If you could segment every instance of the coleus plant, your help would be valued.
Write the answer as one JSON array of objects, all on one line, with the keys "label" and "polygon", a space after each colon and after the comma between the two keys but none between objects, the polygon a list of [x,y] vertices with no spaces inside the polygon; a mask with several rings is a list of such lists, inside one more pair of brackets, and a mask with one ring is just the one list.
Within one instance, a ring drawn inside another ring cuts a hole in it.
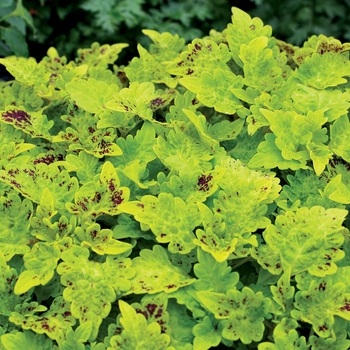
[{"label": "coleus plant", "polygon": [[80,49],[75,61],[68,62],[53,47],[39,63],[32,58],[7,57],[0,60],[15,79],[1,84],[0,115],[0,280],[0,349],[131,349],[203,350],[218,347],[222,348],[272,350],[330,349],[347,350],[350,346],[350,242],[348,213],[350,201],[350,138],[349,107],[350,45],[323,35],[313,36],[300,48],[273,38],[271,27],[233,7],[232,21],[222,33],[215,31],[188,44],[176,35],[144,29],[153,42],[148,49],[138,45],[139,54],[126,65],[116,65],[117,56],[127,44],[101,45],[94,43],[89,49]]}]

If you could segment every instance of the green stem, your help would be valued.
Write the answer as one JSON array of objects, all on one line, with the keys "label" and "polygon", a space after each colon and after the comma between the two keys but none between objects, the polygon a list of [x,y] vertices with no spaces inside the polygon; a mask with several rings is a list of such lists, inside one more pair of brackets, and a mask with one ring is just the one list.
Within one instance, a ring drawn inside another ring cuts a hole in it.
[{"label": "green stem", "polygon": [[232,270],[234,270],[238,268],[238,267],[242,265],[248,261],[252,259],[251,256],[247,256],[249,257],[244,258],[238,262],[234,265],[232,266]]}]

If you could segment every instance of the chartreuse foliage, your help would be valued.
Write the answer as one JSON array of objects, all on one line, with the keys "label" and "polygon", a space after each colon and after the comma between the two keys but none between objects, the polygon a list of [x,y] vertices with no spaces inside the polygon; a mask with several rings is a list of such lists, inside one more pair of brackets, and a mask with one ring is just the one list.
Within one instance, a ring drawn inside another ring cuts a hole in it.
[{"label": "chartreuse foliage", "polygon": [[77,60],[69,62],[52,47],[42,61],[15,57],[0,59],[16,80],[0,84],[0,334],[0,349],[33,349],[82,350],[131,349],[204,350],[219,346],[244,350],[327,349],[348,350],[350,341],[350,245],[349,224],[350,186],[349,45],[323,35],[313,36],[300,48],[273,38],[271,27],[233,7],[232,23],[222,32],[213,32],[186,45],[180,36],[148,30],[143,31],[153,41],[149,48],[138,45],[139,55],[124,66],[114,63],[125,44],[98,45],[79,50]]}]

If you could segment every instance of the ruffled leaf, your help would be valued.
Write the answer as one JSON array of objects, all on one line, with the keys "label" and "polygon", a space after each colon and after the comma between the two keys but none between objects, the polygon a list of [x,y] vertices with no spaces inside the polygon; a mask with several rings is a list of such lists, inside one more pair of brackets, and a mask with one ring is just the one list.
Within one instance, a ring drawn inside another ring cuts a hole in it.
[{"label": "ruffled leaf", "polygon": [[309,57],[306,57],[304,63],[299,68],[296,74],[296,76],[303,84],[320,90],[346,83],[348,81],[344,77],[350,76],[350,63],[347,57],[341,54],[335,53],[329,53],[327,52],[322,54],[314,53]]},{"label": "ruffled leaf", "polygon": [[297,112],[305,115],[310,111],[316,112],[317,111],[324,111],[324,116],[328,119],[328,123],[336,120],[343,115],[346,114],[350,106],[349,97],[347,94],[339,90],[333,90],[329,89],[323,90],[318,90],[314,88],[308,87],[301,84],[298,84],[296,92],[294,91],[292,96],[294,103],[293,105]]},{"label": "ruffled leaf", "polygon": [[219,69],[230,72],[229,66],[226,63],[231,59],[231,55],[227,45],[223,44],[218,45],[212,40],[194,39],[191,43],[187,45],[187,50],[182,52],[179,59],[169,64],[166,69],[167,72],[173,75],[199,77],[203,71],[214,71],[215,69]]},{"label": "ruffled leaf", "polygon": [[334,316],[340,317],[348,321],[350,320],[350,293],[345,293],[346,287],[345,283],[341,282],[333,283],[332,277],[328,276],[317,280],[312,280],[307,290],[303,290],[296,293],[295,298],[295,306],[297,310],[292,310],[291,314],[294,318],[311,324],[316,334],[323,338],[331,337],[333,332],[334,323],[335,321]]},{"label": "ruffled leaf", "polygon": [[87,81],[82,79],[68,83],[65,87],[70,96],[78,106],[91,113],[98,113],[102,111],[105,107],[105,103],[113,99],[115,94],[119,91],[118,85],[112,84],[108,84],[103,81],[98,81],[90,77]]},{"label": "ruffled leaf", "polygon": [[203,202],[218,189],[218,183],[224,174],[225,170],[223,169],[216,170],[213,170],[209,172],[203,172],[199,171],[188,173],[183,173],[179,175],[172,175],[166,179],[168,181],[161,180],[161,174],[158,175],[158,181],[160,184],[160,192],[171,193],[175,197],[179,197],[187,203],[196,202]]},{"label": "ruffled leaf", "polygon": [[85,184],[76,192],[74,201],[76,203],[66,203],[66,206],[69,211],[74,214],[79,215],[82,221],[86,220],[88,218],[92,219],[104,214],[115,215],[120,213],[119,205],[129,199],[130,191],[128,187],[120,187],[120,181],[115,169],[110,162],[106,161],[103,165],[101,174],[100,174],[99,178]]},{"label": "ruffled leaf", "polygon": [[91,48],[81,49],[77,50],[77,56],[76,61],[79,65],[86,64],[90,66],[95,66],[113,64],[117,60],[118,56],[122,49],[129,46],[128,44],[120,43],[111,45],[107,44],[102,45],[102,47],[99,43],[95,42],[91,45]]},{"label": "ruffled leaf", "polygon": [[64,208],[65,203],[71,201],[74,197],[75,192],[78,188],[78,180],[74,177],[70,177],[67,171],[60,171],[56,164],[47,165],[43,163],[39,163],[34,167],[27,165],[8,164],[5,168],[5,170],[0,170],[0,180],[10,185],[24,196],[36,203],[40,203],[44,189],[49,188],[55,200],[56,205],[58,209]]},{"label": "ruffled leaf", "polygon": [[275,223],[268,226],[264,232],[264,238],[271,249],[278,251],[281,257],[283,269],[291,268],[291,274],[295,274],[307,270],[311,274],[317,276],[324,276],[335,273],[337,268],[335,262],[341,260],[344,256],[344,252],[339,250],[344,240],[342,223],[347,215],[347,211],[334,208],[326,210],[323,207],[315,206],[309,209],[305,207],[299,209],[295,212],[289,211],[276,217]]},{"label": "ruffled leaf", "polygon": [[159,83],[163,83],[171,88],[175,88],[177,84],[176,79],[169,74],[165,69],[166,65],[162,62],[157,61],[156,57],[147,51],[142,45],[138,44],[137,48],[140,57],[134,57],[129,64],[125,69],[126,74],[131,83],[137,82],[140,83],[146,82]]},{"label": "ruffled leaf", "polygon": [[15,310],[16,305],[21,304],[29,299],[30,293],[26,293],[19,295],[14,294],[14,289],[18,278],[18,274],[15,268],[10,267],[6,262],[5,258],[2,252],[0,252],[0,282],[2,287],[0,291],[0,315],[9,316],[11,315],[11,312]]},{"label": "ruffled leaf", "polygon": [[0,337],[0,343],[4,348],[6,350],[24,349],[29,350],[35,350],[39,349],[44,350],[53,350],[53,341],[42,334],[37,334],[33,332],[29,331],[25,331],[23,332],[19,332],[15,334],[5,334]]},{"label": "ruffled leaf", "polygon": [[113,238],[113,231],[109,229],[101,229],[99,224],[95,223],[84,229],[81,227],[77,227],[74,232],[79,238],[81,242],[81,246],[91,248],[95,252],[100,255],[109,254],[113,254],[118,255],[126,252],[132,249],[132,245],[131,244],[119,241]]},{"label": "ruffled leaf", "polygon": [[136,312],[133,307],[121,300],[118,302],[121,314],[120,322],[123,328],[121,334],[113,336],[110,341],[111,347],[108,347],[108,350],[118,349],[122,350],[123,349],[127,350],[132,349],[141,348],[159,350],[172,350],[168,346],[170,342],[170,337],[166,334],[161,334],[161,327],[156,321],[148,324],[144,315]]},{"label": "ruffled leaf", "polygon": [[90,340],[95,339],[97,335],[102,319],[107,317],[111,309],[111,303],[115,301],[117,297],[129,290],[131,286],[129,279],[135,275],[135,269],[131,267],[131,260],[126,258],[119,258],[111,256],[107,257],[104,263],[88,260],[89,253],[88,249],[77,246],[74,246],[62,253],[61,258],[63,261],[57,266],[57,271],[61,276],[61,283],[66,287],[63,293],[64,299],[72,303],[70,310],[73,316],[79,319],[81,324],[90,321],[93,323],[93,330]]},{"label": "ruffled leaf", "polygon": [[21,200],[18,194],[11,192],[6,197],[2,196],[0,198],[0,249],[6,261],[9,261],[15,254],[25,254],[30,250],[29,246],[33,239],[33,237],[30,233],[30,221],[33,211],[33,203],[27,199]]},{"label": "ruffled leaf", "polygon": [[0,63],[4,65],[9,73],[19,82],[28,85],[39,85],[49,80],[50,73],[46,71],[45,67],[43,65],[39,65],[33,57],[27,58],[22,57],[10,56],[11,57],[1,58]]},{"label": "ruffled leaf", "polygon": [[56,269],[57,263],[60,258],[61,253],[59,249],[55,246],[51,246],[45,243],[37,242],[39,243],[35,243],[30,252],[26,253],[23,258],[26,269],[20,274],[17,282],[15,286],[14,292],[19,295],[26,292],[34,286],[43,285],[47,284],[52,278]]},{"label": "ruffled leaf", "polygon": [[70,303],[63,300],[62,296],[59,296],[52,301],[50,309],[40,315],[34,315],[34,312],[39,312],[45,311],[46,307],[43,306],[33,307],[35,305],[19,305],[10,317],[10,321],[26,330],[31,330],[36,333],[41,334],[45,334],[50,338],[57,341],[59,343],[65,339],[66,332],[74,326],[76,322],[70,311]]},{"label": "ruffled leaf", "polygon": [[[291,156],[300,157],[297,159],[285,159],[280,148],[277,147],[276,142],[277,136],[271,133],[265,134],[265,140],[260,143],[258,147],[257,152],[250,160],[247,165],[251,168],[259,168],[272,169],[276,167],[282,170],[287,169],[295,170],[302,169],[307,169],[308,167],[306,164],[308,158],[309,158],[306,151],[299,153],[299,155],[296,155],[299,151],[293,153],[287,153],[287,156]],[[288,140],[282,140],[283,143]]]},{"label": "ruffled leaf", "polygon": [[175,131],[169,131],[166,141],[160,135],[157,139],[157,145],[154,146],[154,151],[162,162],[171,169],[180,172],[190,172],[196,170],[202,170],[206,171],[211,170],[212,166],[209,161],[213,158],[210,149],[193,137],[188,136],[178,128],[175,128]]},{"label": "ruffled leaf", "polygon": [[142,294],[146,293],[151,294],[162,292],[170,293],[193,283],[196,280],[192,278],[180,268],[171,263],[165,249],[158,245],[154,245],[153,250],[144,249],[140,252],[140,256],[133,259],[131,264],[136,271],[136,276],[131,281],[132,285],[128,294],[132,293],[137,294]]},{"label": "ruffled leaf", "polygon": [[197,251],[198,259],[198,263],[194,265],[194,272],[197,278],[193,286],[197,291],[203,290],[216,292],[221,293],[225,293],[229,290],[233,290],[239,282],[239,274],[236,272],[232,272],[231,267],[227,266],[227,262],[218,262],[209,254],[205,252],[198,248]]},{"label": "ruffled leaf", "polygon": [[28,112],[22,107],[16,107],[10,106],[5,109],[6,110],[1,112],[0,120],[5,123],[13,125],[15,128],[20,130],[27,134],[31,135],[34,138],[44,138],[49,140],[53,139],[49,132],[49,128],[50,130],[54,124],[53,120],[48,121],[47,117],[40,111],[32,111]]},{"label": "ruffled leaf", "polygon": [[236,75],[230,71],[219,69],[215,69],[213,72],[209,71],[203,71],[197,84],[193,84],[191,77],[180,78],[179,83],[183,85],[193,92],[197,93],[197,99],[204,105],[208,107],[213,107],[218,112],[229,114],[234,114],[236,110],[243,107],[241,101],[229,90],[232,88],[238,89],[243,87],[243,79],[240,75]]},{"label": "ruffled leaf", "polygon": [[249,44],[243,43],[240,48],[239,58],[243,63],[244,79],[243,81],[246,86],[256,89],[260,92],[273,90],[279,87],[282,83],[282,70],[279,66],[276,57],[279,51],[273,50],[267,47],[269,40],[265,35],[251,40]]},{"label": "ruffled leaf", "polygon": [[190,252],[195,246],[193,242],[194,237],[193,230],[201,221],[201,216],[198,211],[197,206],[193,203],[186,204],[181,198],[165,193],[160,193],[158,197],[147,195],[142,197],[141,201],[134,201],[126,203],[120,206],[120,210],[126,213],[134,215],[135,219],[139,222],[148,226],[152,231],[156,237],[157,241],[161,243],[169,243],[168,248],[171,253],[177,253],[186,254]]},{"label": "ruffled leaf", "polygon": [[346,140],[350,137],[350,124],[348,115],[343,115],[334,122],[330,127],[330,139],[329,148],[337,155],[343,158],[345,161],[350,162],[350,148]]},{"label": "ruffled leaf", "polygon": [[256,17],[252,19],[250,15],[237,7],[232,7],[232,24],[230,23],[227,28],[227,39],[233,58],[237,65],[243,67],[244,65],[239,56],[240,51],[242,44],[249,44],[254,38],[263,37],[271,38],[272,30],[271,26],[264,26],[264,25],[261,19]]},{"label": "ruffled leaf", "polygon": [[242,291],[234,290],[229,290],[226,294],[207,291],[203,291],[197,292],[197,296],[204,307],[214,314],[215,318],[219,320],[222,327],[222,337],[228,340],[240,340],[244,344],[249,344],[253,341],[260,342],[263,336],[265,327],[263,322],[265,318],[270,318],[269,314],[271,302],[270,298],[265,298],[261,292],[255,293],[248,287],[244,287]]}]

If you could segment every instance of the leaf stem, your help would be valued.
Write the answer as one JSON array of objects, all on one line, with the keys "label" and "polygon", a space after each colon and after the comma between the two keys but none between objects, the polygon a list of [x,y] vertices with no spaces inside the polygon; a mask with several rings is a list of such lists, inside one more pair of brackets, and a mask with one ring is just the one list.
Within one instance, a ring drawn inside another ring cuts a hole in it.
[{"label": "leaf stem", "polygon": [[249,257],[244,258],[238,262],[234,265],[232,266],[232,270],[234,270],[238,268],[238,267],[242,265],[248,261],[252,259],[251,256],[247,256]]}]

